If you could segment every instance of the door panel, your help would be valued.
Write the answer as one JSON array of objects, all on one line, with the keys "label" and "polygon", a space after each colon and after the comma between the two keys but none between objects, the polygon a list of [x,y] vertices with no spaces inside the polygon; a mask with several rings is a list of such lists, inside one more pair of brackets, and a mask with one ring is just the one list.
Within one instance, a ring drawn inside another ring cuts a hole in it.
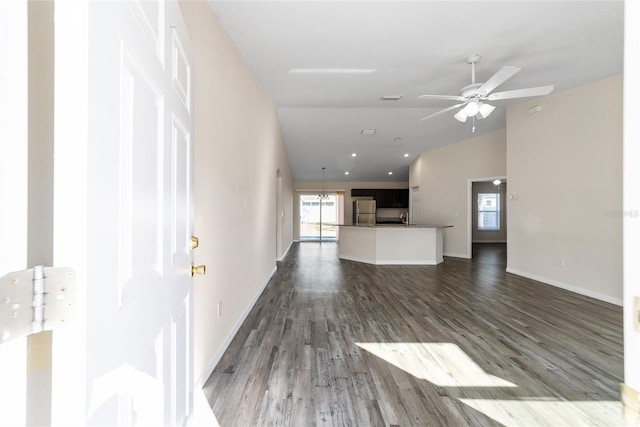
[{"label": "door panel", "polygon": [[170,191],[171,197],[171,267],[180,263],[181,259],[188,259],[190,247],[190,235],[188,225],[191,204],[189,188],[191,184],[190,178],[191,174],[190,154],[192,150],[188,128],[175,116],[173,116],[171,134],[171,187]]},{"label": "door panel", "polygon": [[181,40],[182,35],[177,30],[172,32],[172,46],[171,51],[172,64],[171,68],[172,72],[172,83],[176,92],[183,104],[188,114],[191,108],[191,72],[190,74],[191,67],[190,60]]},{"label": "door panel", "polygon": [[152,51],[156,53],[158,59],[161,64],[165,62],[164,58],[165,52],[164,46],[165,34],[164,28],[165,24],[165,10],[161,3],[156,1],[130,1],[128,5],[132,13],[135,17],[141,31],[146,38]]},{"label": "door panel", "polygon": [[119,229],[118,233],[120,258],[119,265],[120,305],[123,304],[148,286],[162,278],[163,270],[163,212],[162,208],[163,186],[162,187],[164,157],[163,146],[165,138],[162,125],[164,114],[164,99],[162,89],[157,86],[151,74],[123,42],[121,56],[120,97],[119,108],[120,114],[119,157]]}]

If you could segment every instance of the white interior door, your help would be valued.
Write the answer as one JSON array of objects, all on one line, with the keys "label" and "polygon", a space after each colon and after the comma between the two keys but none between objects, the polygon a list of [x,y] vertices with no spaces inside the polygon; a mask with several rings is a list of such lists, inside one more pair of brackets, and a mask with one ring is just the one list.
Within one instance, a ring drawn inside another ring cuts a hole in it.
[{"label": "white interior door", "polygon": [[[56,110],[55,263],[72,266],[79,271],[79,328],[67,337],[61,332],[58,347],[54,348],[54,425],[78,422],[89,425],[182,425],[190,412],[192,388],[192,292],[190,238],[192,234],[192,57],[187,32],[176,1],[76,1],[56,0]],[[64,388],[78,380],[81,393],[64,393]],[[75,360],[83,367],[81,377],[65,360]],[[82,401],[82,413],[67,415],[77,401]]]},{"label": "white interior door", "polygon": [[410,217],[409,224],[419,224],[419,187],[417,186],[411,188],[411,202]]}]

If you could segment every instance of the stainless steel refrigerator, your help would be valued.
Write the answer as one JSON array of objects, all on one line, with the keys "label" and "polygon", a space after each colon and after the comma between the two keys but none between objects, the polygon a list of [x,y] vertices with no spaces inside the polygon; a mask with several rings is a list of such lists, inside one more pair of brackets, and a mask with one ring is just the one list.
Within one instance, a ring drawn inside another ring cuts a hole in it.
[{"label": "stainless steel refrigerator", "polygon": [[353,202],[353,225],[374,226],[376,223],[376,200],[357,200]]}]

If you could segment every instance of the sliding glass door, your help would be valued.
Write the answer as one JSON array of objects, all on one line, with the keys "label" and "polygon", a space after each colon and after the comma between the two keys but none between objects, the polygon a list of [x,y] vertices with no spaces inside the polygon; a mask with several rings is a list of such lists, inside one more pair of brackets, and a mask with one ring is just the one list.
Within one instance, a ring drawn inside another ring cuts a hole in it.
[{"label": "sliding glass door", "polygon": [[312,195],[300,195],[300,241],[333,241],[337,240],[338,207],[338,199],[336,194],[327,194],[326,198],[321,199],[317,194]]}]

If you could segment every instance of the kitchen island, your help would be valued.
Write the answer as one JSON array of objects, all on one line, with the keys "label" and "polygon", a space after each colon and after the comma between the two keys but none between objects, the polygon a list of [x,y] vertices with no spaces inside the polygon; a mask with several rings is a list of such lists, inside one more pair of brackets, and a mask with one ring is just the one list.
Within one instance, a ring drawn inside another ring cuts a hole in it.
[{"label": "kitchen island", "polygon": [[359,226],[341,225],[339,235],[339,258],[354,261],[362,262],[377,265],[435,265],[443,262],[443,229],[452,226],[432,225],[391,225]]}]

